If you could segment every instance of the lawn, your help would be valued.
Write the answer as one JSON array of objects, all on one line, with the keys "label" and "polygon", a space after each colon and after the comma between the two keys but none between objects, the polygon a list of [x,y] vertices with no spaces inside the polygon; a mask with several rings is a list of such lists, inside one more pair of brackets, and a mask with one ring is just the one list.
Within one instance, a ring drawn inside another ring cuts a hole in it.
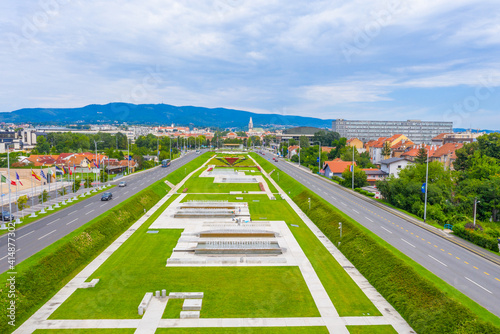
[{"label": "lawn", "polygon": [[99,278],[101,282],[93,289],[79,289],[51,315],[50,319],[124,319],[141,318],[137,313],[137,308],[145,293],[165,289],[169,292],[204,292],[203,308],[200,316],[209,318],[228,317],[314,317],[320,315],[298,268],[292,267],[166,267],[165,264],[182,231],[178,230],[161,230],[156,234],[146,234],[146,228],[153,220],[146,223],[125,242],[89,279]]},{"label": "lawn", "polygon": [[350,334],[397,334],[398,332],[390,325],[369,325],[367,326],[347,326],[347,328]]},{"label": "lawn", "polygon": [[[359,316],[368,315],[372,316],[381,315],[373,304],[334,258],[288,204],[285,200],[270,200],[266,195],[238,195],[238,197],[243,197],[243,200],[237,200],[233,197],[224,195],[188,195],[182,201],[197,200],[228,200],[232,202],[248,202],[252,220],[282,220],[286,221],[295,237],[314,268],[335,307],[341,316]],[[300,227],[294,227],[290,225],[297,225]],[[257,200],[260,202],[253,202]]]},{"label": "lawn", "polygon": [[188,180],[184,184],[178,191],[179,193],[183,192],[186,187],[188,193],[228,193],[231,191],[260,191],[259,183],[214,183],[214,177],[198,177],[203,171],[202,169],[196,173]]},{"label": "lawn", "polygon": [[157,329],[156,334],[258,334],[289,334],[293,333],[318,334],[329,333],[326,327],[239,327],[235,328],[161,328]]},{"label": "lawn", "polygon": [[133,334],[136,330],[135,328],[129,329],[118,328],[116,329],[38,329],[33,332],[35,334]]},{"label": "lawn", "polygon": [[183,166],[179,167],[178,169],[167,175],[166,179],[170,182],[175,185],[182,181],[185,177],[205,163],[213,154],[213,152],[205,152],[205,153],[197,157]]}]

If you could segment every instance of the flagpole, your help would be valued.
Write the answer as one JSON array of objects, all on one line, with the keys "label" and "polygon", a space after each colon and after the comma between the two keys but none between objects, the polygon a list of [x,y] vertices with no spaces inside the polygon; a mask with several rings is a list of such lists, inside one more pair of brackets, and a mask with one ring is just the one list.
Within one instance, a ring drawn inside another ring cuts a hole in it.
[{"label": "flagpole", "polygon": [[0,194],[1,192],[0,196],[1,200],[2,212],[2,216],[3,214],[3,196],[4,196],[3,192],[3,188],[2,186],[3,182],[2,178],[3,180],[3,176],[0,172],[1,177],[0,175]]},{"label": "flagpole", "polygon": [[8,162],[7,160],[8,165],[9,187],[9,212],[10,222],[12,222],[12,213],[11,196],[11,191],[10,184],[11,180],[10,175],[10,147],[9,147],[7,152],[8,154]]},{"label": "flagpole", "polygon": [[32,202],[32,208],[34,205],[34,199],[33,184],[33,171],[31,168],[31,173],[32,171],[30,179],[31,185],[31,194],[32,194],[31,198]]}]

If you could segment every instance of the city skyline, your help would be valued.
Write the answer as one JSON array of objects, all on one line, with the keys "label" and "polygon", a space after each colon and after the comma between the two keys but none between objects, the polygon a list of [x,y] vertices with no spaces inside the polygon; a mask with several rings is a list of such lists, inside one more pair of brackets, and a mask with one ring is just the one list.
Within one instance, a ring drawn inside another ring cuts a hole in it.
[{"label": "city skyline", "polygon": [[220,0],[207,2],[149,1],[108,2],[104,3],[62,0],[40,1],[26,0],[0,4],[3,13],[1,47],[2,75],[0,111],[6,112],[29,107],[79,107],[89,104],[104,104],[112,102],[147,103],[231,108],[255,112],[316,117],[324,119],[397,120],[416,119],[434,121],[452,121],[456,128],[499,129],[500,75],[495,57],[499,47],[498,7],[494,1],[463,0],[459,1],[439,0],[429,4],[400,1],[349,1],[312,1],[306,7],[303,3],[276,1],[252,1]]}]

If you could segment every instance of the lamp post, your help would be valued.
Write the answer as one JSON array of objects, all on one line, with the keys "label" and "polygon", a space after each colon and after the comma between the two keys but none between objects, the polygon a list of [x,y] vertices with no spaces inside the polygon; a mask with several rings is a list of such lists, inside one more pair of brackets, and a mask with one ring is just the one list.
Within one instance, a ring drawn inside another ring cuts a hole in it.
[{"label": "lamp post", "polygon": [[309,210],[311,209],[311,200],[312,199],[308,198]]},{"label": "lamp post", "polygon": [[352,167],[352,190],[354,190],[354,174],[355,170],[354,165],[354,156],[355,156],[354,152],[355,148],[353,144],[353,152]]},{"label": "lamp post", "polygon": [[[96,168],[97,164],[97,159],[98,161],[97,154],[97,143],[103,142],[101,141],[95,141],[94,139],[95,147],[95,161],[94,165]],[[96,185],[95,183],[96,187],[97,186],[97,182],[98,178],[97,177],[97,173],[98,173],[96,169],[95,176]],[[100,167],[99,170],[100,172]],[[56,191],[57,193],[57,188]]]},{"label": "lamp post", "polygon": [[129,143],[129,139],[127,134],[127,151],[128,149],[127,158],[127,174],[130,174],[130,158]]},{"label": "lamp post", "polygon": [[473,224],[475,229],[476,225],[476,221],[477,209],[477,204],[481,202],[479,201],[477,201],[477,197],[475,198],[474,199],[474,211]]}]

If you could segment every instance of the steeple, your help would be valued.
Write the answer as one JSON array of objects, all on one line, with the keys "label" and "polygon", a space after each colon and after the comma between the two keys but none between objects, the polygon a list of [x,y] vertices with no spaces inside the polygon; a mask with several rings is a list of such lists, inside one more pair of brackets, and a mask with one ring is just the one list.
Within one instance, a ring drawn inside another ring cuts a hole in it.
[{"label": "steeple", "polygon": [[252,117],[250,117],[250,120],[248,126],[248,130],[251,131],[252,131],[253,127]]}]

